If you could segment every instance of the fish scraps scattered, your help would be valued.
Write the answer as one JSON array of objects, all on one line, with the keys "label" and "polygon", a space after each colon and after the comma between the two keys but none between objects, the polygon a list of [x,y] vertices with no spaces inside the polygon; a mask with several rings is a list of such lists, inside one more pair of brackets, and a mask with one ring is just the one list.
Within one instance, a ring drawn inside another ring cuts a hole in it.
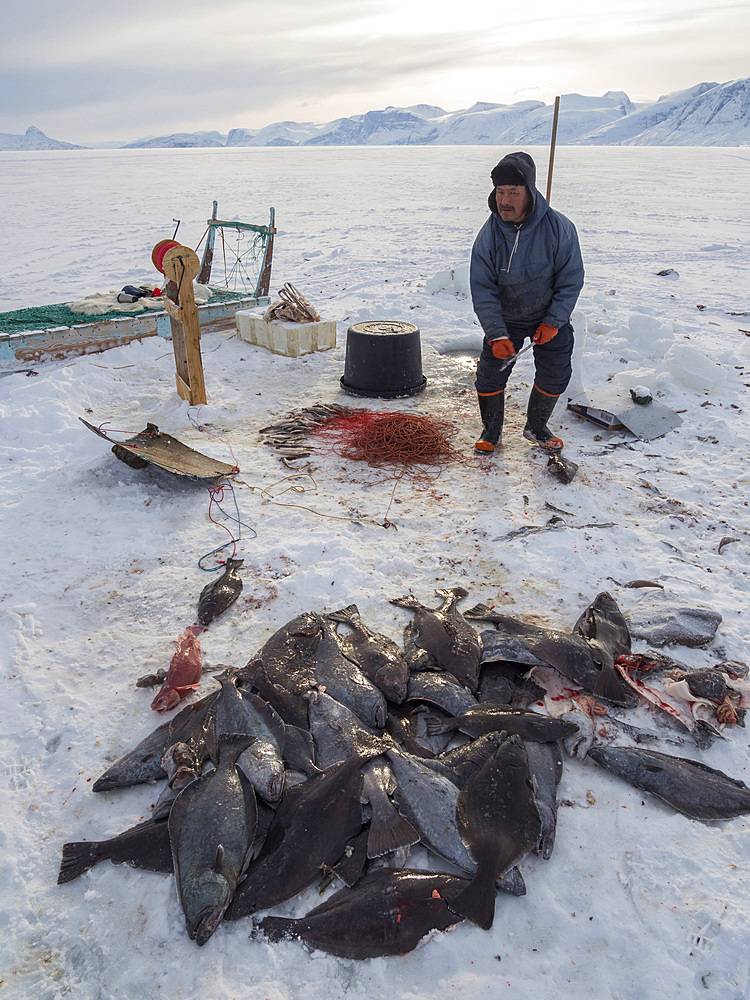
[{"label": "fish scraps scattered", "polygon": [[525,525],[512,530],[505,535],[504,539],[509,539],[550,530],[558,530],[564,527],[574,529],[612,528],[616,526],[614,522],[594,523],[588,523],[580,525],[574,525],[565,522],[564,518],[554,515],[543,525]]},{"label": "fish scraps scattered", "polygon": [[[457,607],[468,591],[455,587],[436,591],[441,603],[432,609],[410,594],[390,601],[410,614],[402,646],[365,625],[355,604],[331,613],[302,612],[275,632],[243,667],[227,669],[204,696],[181,710],[120,757],[91,785],[95,794],[162,780],[163,788],[149,818],[106,840],[64,843],[58,884],[70,882],[103,860],[174,875],[188,938],[205,945],[221,922],[253,917],[251,939],[270,942],[293,940],[348,960],[407,953],[428,935],[466,920],[487,931],[493,924],[498,893],[520,897],[528,890],[518,865],[529,855],[552,858],[564,755],[586,767],[590,759],[694,821],[710,822],[750,814],[750,787],[698,761],[631,744],[651,735],[609,715],[652,704],[690,730],[697,746],[742,720],[750,701],[747,665],[731,661],[691,672],[661,653],[633,653],[626,619],[609,593],[598,594],[571,629],[536,626],[479,604],[462,614]],[[328,888],[333,880],[337,890],[300,919],[262,914],[316,885]],[[429,868],[404,866],[415,844],[424,852]],[[208,597],[224,593],[224,582],[202,596],[203,618]],[[540,865],[526,865],[527,875],[539,877]],[[650,677],[664,676],[660,692]]]},{"label": "fish scraps scattered", "polygon": [[559,454],[555,454],[550,456],[547,464],[547,468],[554,477],[566,484],[570,484],[577,474],[579,466],[575,463]]},{"label": "fish scraps scattered", "polygon": [[331,403],[319,403],[287,414],[286,418],[260,429],[259,435],[264,439],[264,443],[274,449],[283,463],[288,467],[295,468],[294,462],[303,458],[309,458],[313,452],[312,443],[308,440],[313,432],[328,424],[344,419],[356,411],[349,407]]}]

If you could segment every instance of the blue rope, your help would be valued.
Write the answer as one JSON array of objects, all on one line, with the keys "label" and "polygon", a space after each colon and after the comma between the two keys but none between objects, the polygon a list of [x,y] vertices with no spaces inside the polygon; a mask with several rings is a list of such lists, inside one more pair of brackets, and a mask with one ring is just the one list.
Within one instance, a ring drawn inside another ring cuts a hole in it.
[{"label": "blue rope", "polygon": [[227,513],[223,508],[218,500],[214,499],[211,488],[206,486],[213,502],[226,519],[235,523],[238,528],[237,535],[221,545],[203,555],[198,561],[198,568],[205,572],[215,572],[226,564],[220,561],[218,565],[208,568],[203,565],[203,561],[231,546],[236,546],[242,538],[242,528],[252,532],[252,538],[257,538],[257,531],[251,526],[241,520],[236,495],[232,483],[226,482],[224,486],[230,490],[235,509],[235,515]]}]

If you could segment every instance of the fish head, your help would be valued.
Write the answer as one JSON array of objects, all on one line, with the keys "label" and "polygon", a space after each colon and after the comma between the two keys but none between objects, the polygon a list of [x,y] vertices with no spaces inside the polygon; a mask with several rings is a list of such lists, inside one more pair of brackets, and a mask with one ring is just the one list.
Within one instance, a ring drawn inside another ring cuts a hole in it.
[{"label": "fish head", "polygon": [[173,777],[169,783],[169,787],[176,791],[180,791],[199,778],[201,774],[201,770],[200,766],[194,767],[183,766],[178,768]]},{"label": "fish head", "polygon": [[185,900],[185,893],[183,888],[183,896],[188,936],[200,946],[206,943],[218,926],[231,900],[232,895],[228,882],[220,873],[209,870],[198,873],[192,883],[189,898]]},{"label": "fish head", "polygon": [[381,693],[378,703],[377,701],[374,709],[373,724],[378,729],[383,729],[386,724],[388,716],[388,708],[386,702]]},{"label": "fish head", "polygon": [[395,669],[390,665],[386,665],[377,670],[374,679],[374,683],[385,695],[390,702],[397,704],[401,704],[405,699],[407,694],[408,680],[408,673],[404,676],[404,671]]},{"label": "fish head", "polygon": [[471,662],[465,663],[460,670],[456,671],[455,676],[473,693],[477,692],[479,684],[479,665],[473,657]]},{"label": "fish head", "polygon": [[150,706],[153,710],[160,712],[168,711],[177,705],[181,699],[179,694],[173,687],[165,688],[163,687],[153,700]]},{"label": "fish head", "polygon": [[263,800],[270,804],[279,803],[285,787],[285,770],[283,762],[277,750],[272,744],[256,739],[254,743],[241,753],[237,760],[237,765],[258,794]]},{"label": "fish head", "polygon": [[195,751],[190,745],[183,742],[178,742],[168,747],[161,760],[161,767],[166,773],[170,787],[180,789],[200,775],[201,766]]}]

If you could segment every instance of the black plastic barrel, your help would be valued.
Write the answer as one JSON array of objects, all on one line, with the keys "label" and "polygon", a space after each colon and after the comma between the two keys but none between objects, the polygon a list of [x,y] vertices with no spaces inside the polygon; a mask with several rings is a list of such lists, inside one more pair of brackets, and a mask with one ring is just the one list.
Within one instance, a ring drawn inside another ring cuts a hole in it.
[{"label": "black plastic barrel", "polygon": [[344,376],[340,380],[341,388],[350,395],[389,398],[413,395],[425,388],[426,380],[422,373],[420,330],[414,324],[398,321],[366,321],[349,326],[347,333]]}]

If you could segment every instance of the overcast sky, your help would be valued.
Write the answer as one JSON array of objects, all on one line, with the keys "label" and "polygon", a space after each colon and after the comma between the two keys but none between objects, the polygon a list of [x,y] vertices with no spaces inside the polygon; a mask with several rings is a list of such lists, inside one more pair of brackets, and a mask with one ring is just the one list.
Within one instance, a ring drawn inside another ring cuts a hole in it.
[{"label": "overcast sky", "polygon": [[23,133],[32,123],[54,138],[86,145],[187,131],[259,128],[280,120],[324,121],[394,105],[436,104],[451,112],[481,101],[509,103],[532,98],[551,103],[555,95],[575,92],[596,97],[609,90],[623,90],[635,101],[648,100],[704,82],[722,82],[750,76],[750,2],[740,0],[612,0],[605,12],[602,0],[527,0],[512,6],[500,0],[462,0],[454,5],[433,0],[175,0],[167,5],[141,0],[118,5],[98,0],[13,0],[13,10],[4,16],[0,55],[0,132]]}]

